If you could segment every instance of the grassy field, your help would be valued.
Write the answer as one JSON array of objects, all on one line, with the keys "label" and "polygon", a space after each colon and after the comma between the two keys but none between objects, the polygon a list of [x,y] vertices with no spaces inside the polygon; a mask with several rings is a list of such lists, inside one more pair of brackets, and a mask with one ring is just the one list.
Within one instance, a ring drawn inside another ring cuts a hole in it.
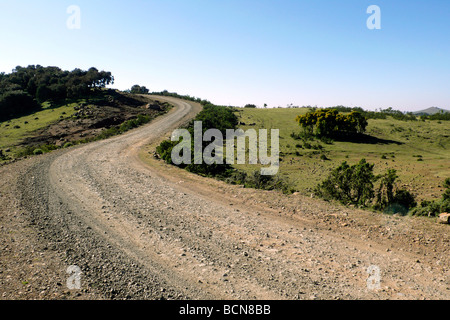
[{"label": "grassy field", "polygon": [[[425,199],[430,200],[440,198],[443,190],[442,184],[446,177],[450,177],[450,121],[402,121],[391,119],[383,119],[369,120],[366,133],[373,138],[362,143],[339,141],[335,141],[328,144],[317,140],[309,141],[310,147],[301,140],[297,140],[291,137],[291,133],[300,133],[301,129],[295,119],[297,115],[306,113],[310,109],[304,108],[255,109],[249,108],[243,108],[236,112],[241,123],[240,127],[245,130],[250,128],[257,129],[280,129],[280,174],[287,178],[298,191],[304,193],[311,193],[314,187],[325,178],[332,169],[336,167],[343,161],[354,164],[364,157],[368,162],[376,164],[374,170],[376,174],[384,173],[388,167],[396,169],[399,176],[399,184],[414,193],[419,201]],[[235,167],[249,172],[258,168],[254,165],[235,165]]]},{"label": "grassy field", "polygon": [[0,149],[10,148],[13,154],[16,150],[18,145],[25,138],[33,136],[33,132],[46,127],[51,124],[64,118],[71,117],[75,111],[73,107],[78,104],[74,103],[56,107],[52,107],[47,103],[45,103],[42,110],[32,114],[0,123]]}]

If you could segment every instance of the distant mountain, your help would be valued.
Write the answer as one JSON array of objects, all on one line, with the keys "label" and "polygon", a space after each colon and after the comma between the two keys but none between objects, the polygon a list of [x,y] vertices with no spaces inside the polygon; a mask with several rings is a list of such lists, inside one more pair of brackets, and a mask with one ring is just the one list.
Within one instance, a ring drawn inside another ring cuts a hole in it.
[{"label": "distant mountain", "polygon": [[416,115],[431,115],[442,112],[450,112],[450,110],[447,110],[436,107],[430,107],[430,108],[423,110],[415,112],[413,113]]}]

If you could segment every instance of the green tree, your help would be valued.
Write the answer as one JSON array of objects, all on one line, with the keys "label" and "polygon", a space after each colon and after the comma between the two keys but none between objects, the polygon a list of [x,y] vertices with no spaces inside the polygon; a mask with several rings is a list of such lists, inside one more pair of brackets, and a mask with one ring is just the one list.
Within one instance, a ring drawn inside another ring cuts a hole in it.
[{"label": "green tree", "polygon": [[148,90],[145,86],[133,85],[130,90],[130,93],[135,94],[148,94],[149,92],[149,88]]},{"label": "green tree", "polygon": [[311,135],[315,134],[316,136],[333,138],[358,134],[362,134],[365,132],[367,125],[367,119],[360,111],[354,110],[348,115],[341,114],[337,109],[314,109],[306,114],[297,116],[296,120],[304,130],[306,134]]},{"label": "green tree", "polygon": [[326,179],[316,187],[317,194],[322,197],[328,199],[334,199],[346,204],[353,204],[363,206],[367,206],[374,196],[374,188],[373,183],[376,179],[373,173],[373,169],[374,165],[367,163],[365,159],[361,159],[359,163],[350,167],[346,161],[342,162],[340,166],[334,169]]}]

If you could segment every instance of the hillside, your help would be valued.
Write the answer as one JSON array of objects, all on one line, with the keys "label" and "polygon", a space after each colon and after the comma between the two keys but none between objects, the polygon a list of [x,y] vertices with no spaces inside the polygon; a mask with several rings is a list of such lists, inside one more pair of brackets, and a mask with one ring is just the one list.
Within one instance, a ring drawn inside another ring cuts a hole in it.
[{"label": "hillside", "polygon": [[110,89],[102,89],[93,96],[65,101],[59,103],[44,102],[39,110],[23,116],[0,122],[0,148],[2,156],[0,163],[4,163],[31,154],[37,149],[49,151],[66,146],[90,141],[97,138],[102,134],[124,125],[127,121],[131,121],[139,116],[144,116],[150,119],[166,112],[171,106],[148,96],[130,94]]}]

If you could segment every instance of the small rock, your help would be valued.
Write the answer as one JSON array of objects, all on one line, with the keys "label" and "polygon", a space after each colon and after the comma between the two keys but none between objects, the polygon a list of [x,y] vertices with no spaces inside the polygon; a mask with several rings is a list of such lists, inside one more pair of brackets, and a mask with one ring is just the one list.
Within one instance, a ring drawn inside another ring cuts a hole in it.
[{"label": "small rock", "polygon": [[450,214],[446,212],[442,213],[439,216],[438,222],[442,224],[450,224]]}]

